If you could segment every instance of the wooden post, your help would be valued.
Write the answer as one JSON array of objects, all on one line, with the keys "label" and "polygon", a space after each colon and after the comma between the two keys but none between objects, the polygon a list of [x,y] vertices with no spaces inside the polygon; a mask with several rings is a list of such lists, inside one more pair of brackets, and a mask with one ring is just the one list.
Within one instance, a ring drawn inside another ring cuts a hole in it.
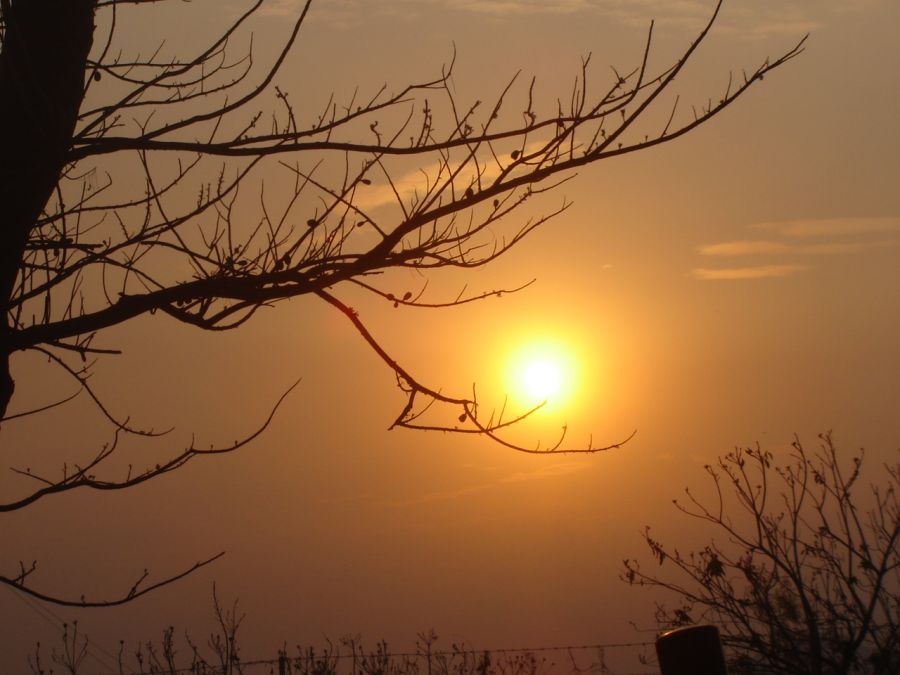
[{"label": "wooden post", "polygon": [[661,675],[727,675],[725,661],[718,630],[715,626],[703,625],[676,629],[662,633],[655,642]]}]

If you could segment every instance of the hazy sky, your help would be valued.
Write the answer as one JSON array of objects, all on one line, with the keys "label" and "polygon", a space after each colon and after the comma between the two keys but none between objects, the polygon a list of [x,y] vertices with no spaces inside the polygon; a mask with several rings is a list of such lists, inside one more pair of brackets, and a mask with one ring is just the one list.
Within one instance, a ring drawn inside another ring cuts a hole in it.
[{"label": "hazy sky", "polygon": [[[702,466],[738,444],[783,450],[797,433],[811,447],[826,429],[849,451],[865,445],[873,470],[900,447],[900,58],[900,5],[890,0],[729,0],[712,35],[676,84],[685,102],[700,104],[722,93],[730,71],[749,70],[811,33],[807,50],[706,126],[669,145],[594,165],[538,205],[550,210],[566,195],[576,204],[492,266],[475,273],[441,274],[428,287],[433,296],[537,282],[521,293],[445,311],[405,310],[360,299],[359,312],[407,366],[448,391],[466,394],[474,383],[493,401],[510,389],[508,367],[515,354],[538,341],[567,351],[574,379],[571,395],[518,430],[518,439],[550,441],[565,422],[572,441],[615,441],[638,429],[637,437],[620,450],[588,458],[524,456],[478,439],[385,430],[404,402],[391,374],[334,310],[309,298],[284,303],[233,334],[197,334],[160,316],[142,318],[105,336],[126,354],[100,363],[94,381],[123,413],[147,425],[178,427],[166,444],[130,448],[138,462],[198,440],[226,442],[250,430],[290,381],[304,378],[263,438],[237,455],[194,463],[176,474],[121,494],[69,494],[0,519],[3,569],[37,557],[36,586],[105,595],[126,587],[144,567],[161,576],[224,549],[228,554],[214,566],[126,608],[86,612],[53,609],[114,653],[119,639],[156,638],[167,625],[208,633],[211,583],[246,610],[244,658],[273,655],[282,644],[308,643],[353,632],[408,648],[417,632],[434,627],[443,638],[482,647],[590,643],[646,638],[629,626],[652,627],[652,597],[617,580],[623,557],[645,557],[639,533],[649,523],[667,540],[702,541],[708,535],[676,514],[670,504],[685,486],[703,484]],[[650,19],[656,18],[657,65],[684,48],[715,5],[708,0],[319,0],[278,83],[303,108],[323,105],[332,89],[345,98],[357,83],[364,92],[436,75],[456,44],[455,91],[463,101],[494,95],[518,69],[537,76],[537,106],[549,111],[566,94],[588,51],[598,81],[638,61]],[[87,408],[74,407],[33,423],[5,424],[0,437],[5,465],[58,466],[69,450],[88,453],[107,437]],[[122,12],[122,35],[188,53],[228,20],[243,2],[196,2]],[[0,590],[0,671],[21,673],[30,643],[51,640],[54,630],[7,588]],[[261,59],[278,42],[299,2],[274,0],[253,25]],[[21,386],[20,407],[41,399],[56,380],[43,376]],[[43,373],[41,363],[22,357],[17,373]],[[0,486],[9,495],[23,487],[5,475]],[[398,283],[422,285],[412,274]]]}]

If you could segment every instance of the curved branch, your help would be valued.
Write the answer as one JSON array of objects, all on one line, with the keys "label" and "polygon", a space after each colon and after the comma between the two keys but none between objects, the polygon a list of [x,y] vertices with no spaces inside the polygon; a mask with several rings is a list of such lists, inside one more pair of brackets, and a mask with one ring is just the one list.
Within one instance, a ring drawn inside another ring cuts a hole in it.
[{"label": "curved branch", "polygon": [[0,513],[10,512],[22,509],[45,497],[80,488],[85,488],[100,491],[117,491],[133,487],[178,469],[196,457],[231,453],[247,445],[257,438],[268,428],[280,406],[291,392],[298,386],[301,380],[297,380],[280,395],[264,420],[253,432],[230,445],[221,447],[198,448],[193,443],[183,451],[163,463],[134,476],[129,475],[125,480],[107,480],[99,479],[86,472],[110,456],[116,448],[115,442],[104,448],[95,460],[86,467],[56,482],[51,481],[27,474],[49,485],[18,500],[6,503],[0,503]]},{"label": "curved branch", "polygon": [[[636,430],[623,440],[601,447],[594,447],[591,440],[585,448],[561,448],[565,436],[565,426],[559,440],[548,449],[530,448],[510,442],[498,436],[497,432],[504,428],[525,420],[545,404],[540,404],[520,416],[505,422],[501,419],[485,424],[478,418],[476,398],[451,397],[421,383],[385,350],[364,324],[356,311],[325,290],[320,290],[315,293],[346,316],[356,330],[379,357],[395,374],[401,387],[407,394],[407,402],[391,426],[422,430],[441,431],[451,433],[475,433],[486,437],[510,449],[529,454],[593,454],[621,447],[636,435]],[[420,393],[431,400],[455,406],[462,410],[458,421],[470,421],[476,429],[463,429],[453,426],[427,426],[411,424],[418,416],[413,410],[415,399]]]},{"label": "curved branch", "polygon": [[[171,584],[212,563],[225,555],[224,551],[207,559],[199,561],[189,568],[179,573],[144,587],[140,587],[149,574],[147,570],[136,580],[127,593],[116,598],[105,600],[89,600],[82,596],[78,601],[44,593],[24,585],[22,576],[13,578],[0,575],[0,583],[8,586],[33,598],[61,606],[84,608],[113,607],[123,605],[151,592]],[[24,576],[35,570],[34,565]]]}]

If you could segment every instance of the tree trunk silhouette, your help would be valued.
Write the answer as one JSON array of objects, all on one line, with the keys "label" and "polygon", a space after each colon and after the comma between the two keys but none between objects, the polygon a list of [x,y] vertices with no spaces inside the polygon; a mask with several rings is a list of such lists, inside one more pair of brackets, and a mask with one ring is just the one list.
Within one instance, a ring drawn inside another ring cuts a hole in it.
[{"label": "tree trunk silhouette", "polygon": [[[65,163],[83,96],[87,57],[92,44],[96,0],[2,0],[6,29],[0,59],[0,291],[5,302],[12,296],[29,233],[56,186]],[[10,371],[9,318],[4,312],[0,346],[0,416],[4,415],[15,386]]]}]

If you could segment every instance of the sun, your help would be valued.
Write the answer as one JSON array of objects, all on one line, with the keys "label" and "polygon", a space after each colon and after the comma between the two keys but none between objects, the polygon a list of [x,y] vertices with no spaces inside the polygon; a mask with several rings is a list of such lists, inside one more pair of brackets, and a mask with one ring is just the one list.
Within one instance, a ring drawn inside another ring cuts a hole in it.
[{"label": "sun", "polygon": [[537,359],[525,365],[522,375],[523,385],[526,392],[530,397],[541,400],[548,399],[559,393],[563,382],[562,370],[558,364],[549,360]]},{"label": "sun", "polygon": [[578,367],[573,349],[562,341],[545,339],[541,340],[536,339],[521,344],[510,352],[507,363],[507,380],[508,392],[514,401],[521,405],[531,407],[543,404],[546,407],[559,408],[570,402],[576,390]]}]

